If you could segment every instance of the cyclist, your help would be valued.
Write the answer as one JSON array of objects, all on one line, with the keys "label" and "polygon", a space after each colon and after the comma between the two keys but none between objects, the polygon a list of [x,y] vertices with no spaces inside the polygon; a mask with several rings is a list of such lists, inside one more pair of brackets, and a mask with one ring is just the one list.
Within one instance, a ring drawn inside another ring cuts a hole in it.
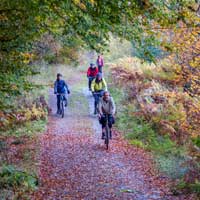
[{"label": "cyclist", "polygon": [[98,72],[98,68],[92,63],[91,62],[90,66],[87,71],[88,83],[89,90],[91,91],[91,84],[92,82],[95,78]]},{"label": "cyclist", "polygon": [[54,94],[57,94],[57,114],[61,113],[60,112],[60,104],[61,94],[64,94],[65,106],[67,106],[67,100],[65,95],[67,91],[68,94],[70,94],[70,90],[69,90],[68,86],[65,81],[61,79],[62,77],[62,76],[59,72],[57,75],[57,78],[54,84]]},{"label": "cyclist", "polygon": [[104,61],[101,55],[98,55],[97,61],[96,62],[98,67],[98,71],[102,73],[102,68],[104,65]]},{"label": "cyclist", "polygon": [[102,98],[100,100],[98,105],[99,113],[99,121],[101,125],[102,123],[102,139],[105,139],[105,130],[106,122],[106,118],[105,114],[109,115],[108,116],[108,125],[110,129],[110,139],[112,139],[112,133],[111,128],[112,130],[112,124],[116,123],[115,122],[114,116],[116,109],[115,104],[113,99],[110,95],[108,91],[105,91]]},{"label": "cyclist", "polygon": [[95,102],[94,103],[94,114],[97,114],[97,107],[99,100],[100,96],[101,98],[103,94],[103,92],[107,90],[107,86],[106,82],[104,78],[102,78],[102,74],[100,73],[98,73],[95,79],[92,81],[91,88],[94,98]]}]

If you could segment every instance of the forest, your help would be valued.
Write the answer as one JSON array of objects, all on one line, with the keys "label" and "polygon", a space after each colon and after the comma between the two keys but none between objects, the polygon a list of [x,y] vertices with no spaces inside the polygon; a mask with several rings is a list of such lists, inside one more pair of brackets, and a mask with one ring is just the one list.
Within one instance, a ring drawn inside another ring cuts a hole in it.
[{"label": "forest", "polygon": [[[200,195],[200,19],[200,0],[194,0],[55,0],[1,0],[0,5],[0,192],[0,199],[111,199],[198,199]],[[99,126],[95,117],[87,117],[94,100],[86,90],[87,86],[86,71],[91,62],[96,63],[96,57],[101,54],[105,62],[103,77],[107,80],[108,89],[116,104],[117,110],[114,132],[115,137],[111,142],[110,151],[106,152],[101,141],[96,141]],[[52,96],[52,90],[57,73],[62,73],[71,88],[71,92],[65,118],[61,120],[53,115],[56,96]],[[143,184],[148,183],[151,190],[140,185],[133,177],[138,177]],[[110,163],[109,172],[104,174],[103,167]],[[127,173],[133,178],[127,182]],[[90,172],[94,169],[96,180]],[[80,174],[73,179],[70,174]],[[102,188],[98,188],[97,184],[102,184]],[[120,172],[124,177],[119,178]],[[65,177],[66,181],[61,178]]]}]

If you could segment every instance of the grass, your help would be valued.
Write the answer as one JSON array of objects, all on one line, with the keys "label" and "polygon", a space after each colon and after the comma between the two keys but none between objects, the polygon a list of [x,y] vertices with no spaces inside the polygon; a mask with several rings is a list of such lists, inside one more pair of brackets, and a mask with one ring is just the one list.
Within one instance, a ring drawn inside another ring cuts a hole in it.
[{"label": "grass", "polygon": [[197,179],[195,183],[187,183],[182,179],[181,179],[174,189],[174,192],[177,192],[177,190],[185,190],[186,194],[188,192],[186,191],[191,191],[197,194],[198,197],[200,197],[200,183]]},{"label": "grass", "polygon": [[111,87],[110,91],[116,102],[118,110],[119,111],[117,115],[116,124],[117,128],[126,134],[124,136],[129,142],[131,144],[137,147],[142,148],[152,152],[154,156],[156,164],[161,172],[163,172],[172,178],[181,178],[187,172],[188,168],[184,164],[186,160],[185,156],[187,151],[182,147],[179,146],[166,135],[159,135],[157,127],[155,125],[148,122],[141,117],[138,117],[133,114],[137,109],[132,102],[127,103],[126,94],[123,90],[115,87]]},{"label": "grass", "polygon": [[[10,146],[6,142],[9,137],[14,138],[14,143],[17,149],[23,148],[23,152],[19,152],[20,156],[20,160],[15,160],[14,158],[5,160],[1,160],[0,177],[0,186],[2,191],[0,195],[0,199],[30,199],[28,196],[28,192],[35,189],[37,185],[37,179],[35,174],[37,173],[37,168],[35,159],[38,149],[36,144],[37,142],[37,134],[45,131],[47,122],[47,111],[46,116],[42,119],[27,121],[20,124],[13,124],[12,126],[8,127],[6,131],[1,131],[0,134],[5,141],[0,141],[0,147],[2,151],[2,155],[6,155],[10,150]],[[44,62],[35,67],[41,73],[30,78],[30,81],[42,86],[24,94],[22,97],[16,99],[16,109],[21,109],[26,108],[26,104],[28,109],[37,98],[44,95],[46,101],[48,101],[49,92],[49,88],[53,86],[57,71],[64,68],[64,66],[58,66],[52,65],[47,66]],[[28,140],[23,137],[29,137]],[[26,115],[28,114],[29,110],[27,110]],[[34,145],[33,147],[28,145]]]},{"label": "grass", "polygon": [[33,121],[29,121],[21,125],[15,127],[15,128],[7,130],[8,131],[1,131],[0,134],[2,136],[14,136],[19,137],[23,136],[27,135],[25,136],[30,136],[30,137],[35,135],[37,133],[41,133],[45,131],[46,130],[46,126],[47,120],[37,120]]},{"label": "grass", "polygon": [[[42,62],[40,63],[35,66],[36,71],[37,71],[41,72],[35,76],[29,77],[29,81],[30,81],[38,85],[40,85],[40,87],[36,88],[32,91],[26,92],[21,96],[16,98],[15,101],[15,111],[19,111],[20,112],[24,110],[25,109],[26,116],[27,120],[24,121],[28,121],[28,114],[31,115],[32,110],[30,109],[33,104],[36,100],[42,96],[44,96],[44,98],[48,103],[49,95],[49,89],[54,86],[54,82],[56,79],[56,75],[57,73],[61,73],[63,74],[63,78],[68,81],[71,77],[71,73],[77,73],[75,72],[76,68],[64,65],[47,65],[46,63]],[[7,136],[15,136],[19,137],[22,135],[32,135],[37,132],[41,132],[45,130],[45,125],[46,127],[47,120],[36,120],[34,121],[24,122],[23,121],[21,125],[16,125],[16,123],[10,123],[6,130],[7,131],[2,131],[1,130],[0,135]],[[46,111],[44,118],[47,118],[47,113]],[[38,110],[38,112],[34,114],[40,114]],[[10,110],[10,113],[12,113],[12,110]],[[38,118],[40,118],[39,115]],[[8,109],[7,112],[9,111]]]},{"label": "grass", "polygon": [[130,144],[140,148],[145,148],[145,146],[142,141],[141,141],[137,139],[130,139],[129,142]]},{"label": "grass", "polygon": [[[8,138],[14,136],[12,144],[16,146],[17,152],[19,151],[20,160],[11,158],[5,160],[1,160],[0,175],[0,191],[1,189],[0,199],[22,199],[26,200],[30,199],[29,192],[36,189],[37,185],[37,167],[35,159],[35,155],[38,150],[37,146],[36,133],[44,131],[46,126],[46,120],[41,120],[35,121],[28,122],[21,126],[3,133]],[[1,142],[1,155],[3,158],[7,157],[6,155],[10,150],[10,145],[6,144],[6,142]],[[28,141],[22,136],[29,137]],[[34,149],[32,149],[32,146],[28,146],[33,144]],[[20,148],[23,148],[23,151],[20,152]]]},{"label": "grass", "polygon": [[185,158],[180,156],[176,156],[173,154],[164,155],[160,154],[156,154],[155,157],[156,164],[160,170],[160,171],[168,176],[173,179],[176,179],[181,178],[185,175],[188,170],[188,167],[185,165],[183,164],[187,161],[186,160]]},{"label": "grass", "polygon": [[22,171],[18,169],[12,165],[5,165],[1,168],[0,173],[0,188],[1,190],[0,199],[24,199],[31,199],[28,197],[28,193],[31,191],[36,189],[38,184],[38,180],[36,175],[35,174],[31,174],[25,171]]}]

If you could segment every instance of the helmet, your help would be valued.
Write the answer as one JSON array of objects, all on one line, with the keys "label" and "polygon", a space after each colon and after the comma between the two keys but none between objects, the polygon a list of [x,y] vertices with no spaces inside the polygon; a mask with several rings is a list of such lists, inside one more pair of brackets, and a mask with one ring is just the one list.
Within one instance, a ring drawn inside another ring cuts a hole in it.
[{"label": "helmet", "polygon": [[95,65],[92,63],[90,63],[90,67],[93,67]]},{"label": "helmet", "polygon": [[98,72],[100,73],[97,73],[96,77],[98,78],[102,78],[102,73]]},{"label": "helmet", "polygon": [[63,74],[57,73],[57,77],[61,77],[62,75]]}]

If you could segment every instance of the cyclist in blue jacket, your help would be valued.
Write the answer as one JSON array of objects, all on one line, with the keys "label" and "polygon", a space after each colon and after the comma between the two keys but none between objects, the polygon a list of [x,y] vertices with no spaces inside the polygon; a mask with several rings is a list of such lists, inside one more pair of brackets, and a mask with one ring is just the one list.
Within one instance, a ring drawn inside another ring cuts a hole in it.
[{"label": "cyclist in blue jacket", "polygon": [[57,78],[54,84],[54,94],[57,94],[57,114],[59,114],[60,110],[60,104],[61,94],[64,94],[64,99],[66,103],[65,102],[65,106],[67,106],[67,100],[65,95],[67,91],[68,94],[70,94],[70,90],[69,90],[68,86],[65,81],[60,78],[62,78],[62,74],[58,73],[57,76]]}]

